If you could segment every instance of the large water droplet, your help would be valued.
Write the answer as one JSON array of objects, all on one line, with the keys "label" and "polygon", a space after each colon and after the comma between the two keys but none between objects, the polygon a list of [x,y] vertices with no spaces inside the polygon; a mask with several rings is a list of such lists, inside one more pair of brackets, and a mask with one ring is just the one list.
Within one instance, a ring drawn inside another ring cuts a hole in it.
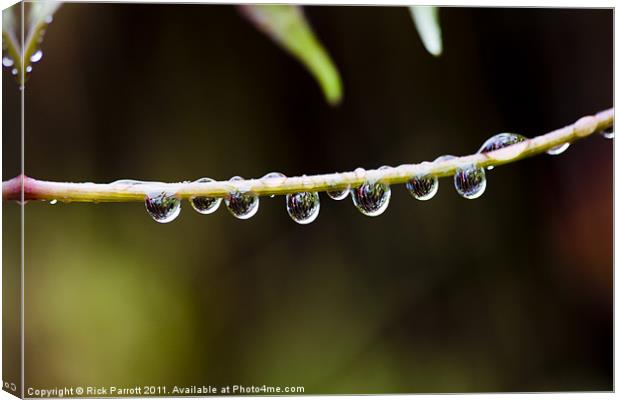
[{"label": "large water droplet", "polygon": [[[486,140],[478,151],[478,153],[484,153],[493,151],[498,150],[511,145],[525,141],[527,138],[521,135],[513,133],[499,133]],[[488,166],[487,169],[492,170],[495,166]]]},{"label": "large water droplet", "polygon": [[[286,175],[282,174],[284,173],[276,172],[269,172],[260,179],[282,178],[278,180],[277,179],[276,184],[280,184],[286,179]],[[274,195],[269,195],[270,198],[274,198],[276,196]]]},{"label": "large water droplet", "polygon": [[457,191],[461,196],[467,199],[474,199],[480,197],[484,192],[486,188],[486,175],[484,169],[473,165],[466,167],[457,169],[454,178],[454,184]]},{"label": "large water droplet", "polygon": [[33,53],[30,58],[30,62],[35,63],[41,60],[43,56],[43,54],[42,50],[39,49]]},{"label": "large water droplet", "polygon": [[156,194],[149,194],[145,199],[145,204],[147,211],[156,222],[161,223],[167,223],[173,221],[180,214],[181,208],[181,201],[172,194],[164,193],[160,193]]},{"label": "large water droplet", "polygon": [[527,140],[527,138],[521,135],[513,133],[499,133],[486,140],[478,151],[478,153],[482,153],[494,151],[523,141]]},{"label": "large water droplet", "polygon": [[614,127],[612,124],[612,126],[605,129],[601,131],[601,134],[604,138],[609,139],[613,139],[614,137]]},{"label": "large water droplet", "polygon": [[2,65],[6,67],[10,67],[14,65],[14,63],[13,59],[7,56],[4,56],[2,59]]},{"label": "large water droplet", "polygon": [[438,190],[439,185],[438,182],[438,178],[436,177],[426,175],[421,177],[415,177],[408,181],[405,186],[411,195],[415,198],[423,201],[428,200],[434,197]]},{"label": "large water droplet", "polygon": [[[378,182],[367,181],[359,187],[352,189],[351,194],[352,200],[357,209],[364,215],[374,217],[382,214],[387,209],[391,195],[391,190],[390,186],[384,183]],[[378,169],[385,169],[390,167],[384,166]]]},{"label": "large water droplet", "polygon": [[[222,199],[214,197],[194,196],[196,197],[190,197],[190,203],[193,208],[198,212],[202,214],[210,214],[216,211],[219,207],[221,203]],[[214,180],[210,178],[202,178],[195,181],[197,183],[201,183],[214,182]]]},{"label": "large water droplet", "polygon": [[346,198],[349,195],[350,191],[350,186],[345,187],[347,188],[341,189],[335,189],[326,191],[326,193],[331,199],[336,200],[342,200]]},{"label": "large water droplet", "polygon": [[[229,194],[224,200],[226,206],[233,216],[240,219],[248,219],[255,215],[259,207],[259,197],[251,194],[245,194],[237,191]],[[238,181],[243,180],[243,177],[235,176],[229,180],[232,181]]]},{"label": "large water droplet", "polygon": [[547,151],[547,154],[552,155],[558,155],[566,151],[570,145],[570,143],[566,143],[559,145],[552,148]]},{"label": "large water droplet", "polygon": [[57,199],[53,199],[49,201],[50,206],[51,205],[53,205],[57,204],[58,200]]},{"label": "large water droplet", "polygon": [[315,192],[299,192],[301,193],[287,194],[286,197],[286,202],[287,212],[294,221],[300,224],[308,224],[314,221],[319,216],[320,204],[319,194]]}]

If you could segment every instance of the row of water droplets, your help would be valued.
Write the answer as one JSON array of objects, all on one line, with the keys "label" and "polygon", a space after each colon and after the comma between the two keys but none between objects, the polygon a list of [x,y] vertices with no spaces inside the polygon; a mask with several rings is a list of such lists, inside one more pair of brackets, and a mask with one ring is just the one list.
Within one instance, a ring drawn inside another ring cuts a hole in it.
[{"label": "row of water droplets", "polygon": [[[485,169],[476,165],[473,164],[461,167],[456,170],[453,177],[454,186],[458,194],[467,199],[475,199],[482,196],[486,188],[487,182]],[[422,173],[406,182],[405,186],[411,196],[420,201],[426,201],[431,199],[437,194],[439,187],[439,181],[437,177],[429,174]],[[511,133],[500,133],[488,139],[480,148],[477,153],[485,153],[497,150],[527,140],[524,136]],[[435,159],[433,163],[438,163],[458,158],[452,155],[444,155]],[[486,169],[491,170],[494,166],[490,166]]]},{"label": "row of water droplets", "polygon": [[[343,200],[350,194],[354,205],[364,215],[373,217],[380,215],[387,209],[391,196],[391,187],[379,179],[380,171],[391,168],[383,165],[373,174],[367,173],[368,177],[362,185],[352,188],[348,186],[344,188],[334,185],[334,189],[325,192],[333,200]],[[258,196],[250,192],[249,188],[232,191],[223,198],[199,196],[191,197],[190,204],[195,211],[202,214],[211,214],[217,210],[223,201],[230,213],[238,219],[249,219],[257,213],[260,201]],[[286,209],[290,217],[299,224],[309,224],[318,217],[320,209],[320,198],[317,192],[308,191],[289,194],[285,197]],[[484,193],[487,184],[485,169],[474,164],[457,168],[452,179],[457,193],[467,199],[476,199]],[[172,222],[180,213],[182,201],[170,193],[147,194],[145,201],[147,211],[155,221],[162,223]],[[439,183],[437,176],[422,173],[406,182],[405,187],[414,199],[425,201],[434,197],[438,191]],[[486,140],[476,153],[485,153],[501,149],[528,140],[524,136],[512,133],[500,133]],[[284,174],[277,172],[270,172],[261,179],[269,179],[270,184],[278,186],[288,178]],[[565,143],[546,151],[551,155],[562,154],[570,144]],[[148,183],[134,180],[122,180],[111,183],[128,185]],[[607,140],[613,138],[613,127],[600,132]],[[434,163],[451,160],[457,157],[450,155],[444,155],[435,159]],[[216,182],[209,178],[200,178],[195,183]],[[243,177],[235,176],[228,181],[234,182],[243,182]],[[359,174],[364,173],[364,169],[358,168],[355,172]],[[488,170],[494,169],[489,165]]]}]

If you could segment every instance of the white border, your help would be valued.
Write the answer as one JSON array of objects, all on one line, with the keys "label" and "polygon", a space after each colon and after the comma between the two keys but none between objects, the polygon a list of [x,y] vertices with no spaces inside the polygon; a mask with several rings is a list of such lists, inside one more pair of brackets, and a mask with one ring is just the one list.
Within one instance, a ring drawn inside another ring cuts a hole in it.
[{"label": "white border", "polygon": [[[347,0],[332,1],[320,0],[305,0],[299,4],[318,5],[379,5],[384,6],[397,5],[401,6],[414,5],[430,5],[482,7],[553,7],[570,8],[574,7],[597,8],[615,8],[615,1],[603,1],[599,0],[581,1],[574,0],[556,1],[547,0],[531,1],[469,1],[465,0],[441,1],[419,1],[359,0],[355,1]],[[456,400],[478,398],[491,400],[496,399],[506,400],[527,399],[545,399],[594,400],[616,398],[615,393],[536,393],[504,394],[493,393],[489,394],[420,395],[382,395],[372,396],[376,399],[387,400],[417,399],[424,400],[436,399],[441,396]],[[615,290],[618,286],[618,277],[615,273],[615,261],[614,263],[614,388],[618,378],[618,370],[615,366],[618,350],[616,345],[619,333],[615,329],[615,322],[618,318],[619,312],[616,303]],[[105,1],[112,3],[132,2],[137,3],[198,3],[231,4],[230,1],[217,0],[205,1],[188,0],[182,1],[154,1],[134,0],[132,1]],[[615,157],[619,146],[617,138],[614,142],[614,211],[618,205],[618,199],[615,195],[615,189],[618,185],[619,175]],[[618,222],[618,214],[614,212],[614,256],[618,244],[615,229]],[[615,55],[617,51],[618,42],[616,30],[614,28],[614,77],[616,73]],[[0,8],[4,9],[16,3],[16,0],[0,0]],[[286,3],[286,1],[268,1],[244,0],[243,3]],[[16,398],[6,392],[0,390],[0,400]],[[314,400],[322,399],[327,396],[303,396],[304,399]],[[614,103],[616,104],[617,83],[614,78]],[[2,287],[0,274],[0,311],[2,306]],[[247,396],[239,397],[235,396],[236,399],[247,399],[256,398],[256,396]],[[2,145],[0,140],[0,169],[2,164]],[[94,1],[82,0],[75,0],[71,2],[91,3]],[[347,396],[347,398],[362,398],[367,397],[361,395]],[[273,396],[280,398],[292,398],[295,396]],[[185,399],[188,397],[166,397],[174,399]],[[2,360],[2,346],[0,346],[0,360]],[[0,362],[0,378],[2,375],[2,366]],[[616,15],[614,11],[614,27],[616,23]],[[2,220],[2,213],[0,207],[0,224]],[[2,123],[2,116],[0,112],[0,128]],[[222,399],[227,397],[218,396],[213,398]],[[0,229],[0,243],[2,239],[2,233]],[[2,250],[0,246],[0,261],[2,254]],[[0,79],[0,91],[3,86]],[[2,328],[0,318],[0,334]],[[0,108],[2,103],[0,96]]]}]

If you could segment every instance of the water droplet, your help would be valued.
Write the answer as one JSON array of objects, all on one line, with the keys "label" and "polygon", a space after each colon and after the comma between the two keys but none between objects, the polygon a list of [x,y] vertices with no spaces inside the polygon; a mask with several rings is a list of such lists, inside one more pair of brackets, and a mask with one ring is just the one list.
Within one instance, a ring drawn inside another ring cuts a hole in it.
[{"label": "water droplet", "polygon": [[287,212],[294,221],[300,224],[308,224],[314,221],[319,216],[320,204],[319,194],[315,192],[299,192],[301,193],[289,194],[286,195],[286,202]]},{"label": "water droplet", "polygon": [[32,71],[32,66],[30,65],[29,64],[26,68],[26,72],[29,73]]},{"label": "water droplet", "polygon": [[48,24],[52,23],[53,21],[53,16],[51,15],[47,15],[44,20],[45,23]]},{"label": "water droplet", "polygon": [[484,153],[493,151],[524,141],[528,139],[521,135],[513,133],[499,133],[486,140],[478,151],[478,153]]},{"label": "water droplet", "polygon": [[280,178],[286,178],[286,175],[282,174],[284,173],[276,172],[272,172],[265,174],[261,179]]},{"label": "water droplet", "polygon": [[347,188],[341,189],[335,189],[326,191],[326,193],[331,199],[336,200],[342,200],[346,198],[349,195],[350,191],[350,186],[345,187]]},{"label": "water droplet", "polygon": [[50,200],[49,203],[50,205],[54,205],[57,204],[58,200],[56,199],[52,199],[54,200]]},{"label": "water droplet", "polygon": [[180,214],[181,208],[181,201],[172,194],[162,193],[157,194],[149,194],[145,199],[145,204],[147,211],[156,222],[161,223],[167,223],[173,221]]},{"label": "water droplet", "polygon": [[[521,135],[513,133],[499,133],[486,140],[478,151],[478,153],[484,153],[493,151],[525,141],[527,138]],[[488,166],[487,169],[492,170],[495,166]]]},{"label": "water droplet", "polygon": [[552,148],[547,151],[547,154],[552,155],[558,155],[566,151],[570,145],[570,143],[566,143],[559,145]]},{"label": "water droplet", "polygon": [[[281,178],[275,182],[275,186],[280,184],[286,179],[286,175],[283,174],[279,172],[270,172],[263,176],[261,179]],[[269,195],[270,198],[274,198],[276,196],[274,195]]]},{"label": "water droplet", "polygon": [[30,58],[30,62],[35,63],[41,60],[43,56],[43,54],[42,50],[39,49],[33,53]]},{"label": "water droplet", "polygon": [[443,155],[438,157],[433,161],[436,162],[440,162],[449,160],[457,158],[456,156],[450,155]]},{"label": "water droplet", "polygon": [[[222,199],[221,198],[209,197],[198,196],[190,198],[190,203],[193,208],[198,212],[205,215],[210,214],[216,211],[219,207],[221,203]],[[197,183],[215,182],[210,178],[202,178],[195,181]]]},{"label": "water droplet", "polygon": [[[224,200],[226,206],[233,216],[240,219],[248,219],[255,215],[259,207],[259,200],[258,196],[242,193],[237,191],[229,194]],[[240,176],[235,176],[229,180],[232,181],[244,180]]]},{"label": "water droplet", "polygon": [[[373,217],[382,214],[387,209],[391,195],[391,189],[389,185],[379,182],[367,181],[359,187],[352,189],[351,193],[353,203],[362,214]],[[385,169],[391,167],[385,166],[378,169]]]},{"label": "water droplet", "polygon": [[454,184],[457,191],[461,196],[467,199],[474,199],[480,197],[484,192],[486,188],[486,175],[484,169],[473,165],[466,167],[457,169],[457,170],[454,176]]},{"label": "water droplet", "polygon": [[18,74],[18,70],[15,68],[14,67],[11,71],[11,74],[15,76]]},{"label": "water droplet", "polygon": [[606,139],[613,139],[614,137],[614,129],[613,124],[612,126],[605,129],[601,131],[601,135]]},{"label": "water droplet", "polygon": [[438,179],[439,178],[427,175],[420,177],[415,177],[408,181],[405,186],[411,195],[415,198],[423,201],[428,200],[434,197],[438,190],[439,185],[438,183]]},{"label": "water droplet", "polygon": [[4,56],[2,59],[2,65],[6,67],[10,67],[14,65],[14,60],[7,56]]},{"label": "water droplet", "polygon": [[146,183],[147,182],[137,180],[129,179],[120,179],[122,180],[117,180],[110,183],[113,185],[137,185]]}]

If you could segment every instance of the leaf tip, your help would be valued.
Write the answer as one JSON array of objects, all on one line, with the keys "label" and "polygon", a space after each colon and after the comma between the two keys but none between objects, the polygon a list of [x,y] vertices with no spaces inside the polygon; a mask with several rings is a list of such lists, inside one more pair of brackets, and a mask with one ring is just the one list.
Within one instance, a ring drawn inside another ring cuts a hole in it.
[{"label": "leaf tip", "polygon": [[424,46],[429,53],[436,57],[440,56],[443,50],[441,26],[439,20],[439,8],[434,6],[411,6],[410,11],[411,15]]}]

